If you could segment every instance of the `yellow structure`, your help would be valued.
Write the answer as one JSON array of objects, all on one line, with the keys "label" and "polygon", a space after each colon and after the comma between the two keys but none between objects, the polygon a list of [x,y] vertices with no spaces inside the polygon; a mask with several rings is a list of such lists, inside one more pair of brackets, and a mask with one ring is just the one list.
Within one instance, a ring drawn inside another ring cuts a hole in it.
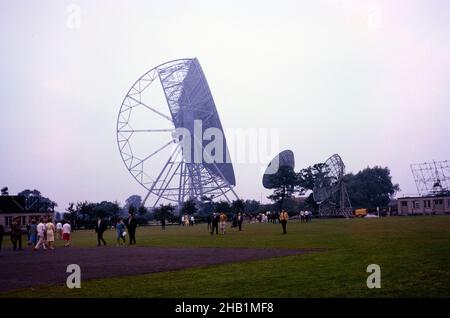
[{"label": "yellow structure", "polygon": [[354,213],[355,216],[358,217],[363,217],[367,215],[367,209],[363,208],[365,209],[356,209]]}]

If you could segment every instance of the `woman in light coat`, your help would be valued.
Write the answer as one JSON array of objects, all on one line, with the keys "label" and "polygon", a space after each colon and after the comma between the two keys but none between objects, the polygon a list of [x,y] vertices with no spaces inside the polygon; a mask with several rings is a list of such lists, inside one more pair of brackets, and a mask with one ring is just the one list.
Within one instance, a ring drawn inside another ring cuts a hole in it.
[{"label": "woman in light coat", "polygon": [[46,225],[47,243],[50,249],[54,250],[55,232],[55,226],[52,221],[50,217]]}]

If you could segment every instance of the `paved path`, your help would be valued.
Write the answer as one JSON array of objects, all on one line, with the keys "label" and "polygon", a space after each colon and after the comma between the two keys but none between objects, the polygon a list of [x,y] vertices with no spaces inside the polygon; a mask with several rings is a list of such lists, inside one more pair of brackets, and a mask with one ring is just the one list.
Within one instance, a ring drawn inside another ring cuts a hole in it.
[{"label": "paved path", "polygon": [[81,268],[81,280],[106,278],[178,270],[193,267],[247,261],[302,254],[312,252],[321,251],[321,249],[266,249],[244,248],[172,248],[150,247],[134,247],[64,248],[60,247],[54,250],[42,250],[34,252],[28,250],[21,252],[16,252],[4,250],[0,251],[0,291],[4,291],[43,285],[65,285],[68,274],[66,270],[68,264],[78,264]]}]

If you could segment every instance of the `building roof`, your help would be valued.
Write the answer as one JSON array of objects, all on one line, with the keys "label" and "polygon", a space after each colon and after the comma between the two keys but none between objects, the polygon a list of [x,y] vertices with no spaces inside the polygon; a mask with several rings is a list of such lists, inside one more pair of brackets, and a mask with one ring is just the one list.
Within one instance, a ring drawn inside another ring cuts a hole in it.
[{"label": "building roof", "polygon": [[439,195],[435,195],[419,196],[407,196],[399,198],[397,198],[398,200],[415,199],[440,199],[449,198],[450,200],[450,194],[443,194]]}]

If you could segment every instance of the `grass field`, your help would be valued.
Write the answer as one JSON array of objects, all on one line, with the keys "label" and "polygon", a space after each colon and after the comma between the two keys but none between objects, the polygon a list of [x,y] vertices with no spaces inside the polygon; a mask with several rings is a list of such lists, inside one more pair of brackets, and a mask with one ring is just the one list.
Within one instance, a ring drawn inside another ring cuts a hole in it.
[{"label": "grass field", "polygon": [[[281,235],[281,225],[265,224],[245,224],[242,233],[230,228],[225,236],[210,235],[203,224],[192,227],[169,226],[164,232],[158,227],[139,228],[137,234],[138,245],[145,246],[178,247],[246,247],[269,248],[329,248],[324,252],[239,263],[228,264],[135,276],[87,281],[83,281],[81,289],[69,289],[64,286],[50,286],[0,293],[0,297],[450,297],[450,216],[434,216],[430,217],[394,217],[378,219],[341,219],[315,220],[308,224],[302,224],[297,221],[288,222],[288,235]],[[381,266],[381,289],[370,289],[366,287],[367,266],[374,263]],[[94,231],[78,231],[73,234],[72,244],[78,246],[91,246],[96,249],[96,239]],[[104,238],[110,243],[114,244],[114,231],[108,231]]]}]

